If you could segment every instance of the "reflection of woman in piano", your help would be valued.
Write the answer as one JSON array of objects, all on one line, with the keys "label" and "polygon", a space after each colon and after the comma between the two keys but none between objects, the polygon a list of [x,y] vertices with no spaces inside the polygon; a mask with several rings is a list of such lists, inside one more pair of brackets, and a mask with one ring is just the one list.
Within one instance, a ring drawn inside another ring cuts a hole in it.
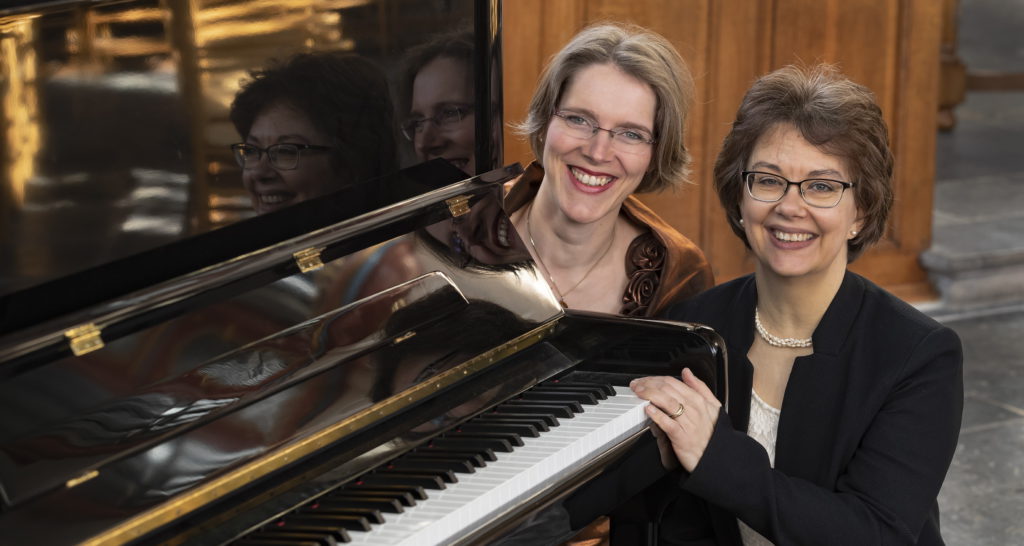
[{"label": "reflection of woman in piano", "polygon": [[565,307],[649,317],[673,301],[689,297],[713,285],[712,274],[700,250],[631,194],[675,188],[684,182],[689,158],[682,139],[693,82],[680,56],[664,37],[636,27],[601,25],[582,30],[545,68],[521,130],[528,138],[537,159],[511,189],[505,203],[518,230],[529,242],[530,250]]},{"label": "reflection of woman in piano", "polygon": [[685,372],[682,381],[667,377],[638,379],[632,386],[638,395],[653,402],[648,412],[672,444],[662,457],[683,469],[670,479],[659,531],[662,543],[692,543],[682,537],[712,537],[719,544],[940,544],[937,495],[956,447],[963,401],[961,345],[955,334],[867,280],[847,270],[847,264],[883,235],[892,199],[891,179],[893,166],[885,123],[871,92],[825,65],[811,69],[785,67],[758,80],[745,96],[714,168],[715,185],[733,229],[756,257],[755,274],[722,285],[669,310],[667,318],[709,324],[727,340],[732,393],[727,414],[703,384]]},{"label": "reflection of woman in piano", "polygon": [[[439,319],[432,319],[451,306],[443,293],[427,297],[395,312],[387,321],[385,332],[390,338],[411,331],[418,332],[401,343],[387,346],[374,354],[375,366],[370,398],[377,402],[431,378],[459,364],[499,346],[504,342],[529,330],[532,325],[509,310],[489,301],[471,300],[469,304]],[[425,424],[416,430],[421,433],[432,433],[477,412],[510,394],[485,391],[461,401],[431,423]],[[443,346],[438,344],[438,340],[445,340]]]},{"label": "reflection of woman in piano", "polygon": [[334,192],[347,185],[378,177],[393,171],[397,165],[392,106],[385,76],[372,62],[352,54],[323,52],[298,54],[283,62],[274,62],[264,69],[252,72],[252,79],[245,83],[231,105],[230,118],[244,141],[231,147],[243,171],[243,184],[251,196],[254,209],[259,213],[269,212],[304,200]]},{"label": "reflection of woman in piano", "polygon": [[434,254],[455,266],[480,272],[495,271],[516,271],[529,264],[530,256],[522,241],[510,227],[510,221],[501,204],[501,199],[496,195],[483,195],[470,204],[469,213],[430,225],[420,232],[421,239]]},{"label": "reflection of woman in piano", "polygon": [[417,157],[421,161],[443,158],[470,175],[476,174],[475,147],[473,59],[473,35],[470,30],[441,35],[410,50],[404,61],[403,80],[401,87],[401,106],[408,115],[401,125],[403,134],[413,145]]}]

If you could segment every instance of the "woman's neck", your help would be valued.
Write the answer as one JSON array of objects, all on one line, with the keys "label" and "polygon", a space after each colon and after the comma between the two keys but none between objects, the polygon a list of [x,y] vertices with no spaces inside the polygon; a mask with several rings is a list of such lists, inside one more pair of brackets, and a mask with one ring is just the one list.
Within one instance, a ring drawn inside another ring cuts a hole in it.
[{"label": "woman's neck", "polygon": [[761,320],[775,336],[801,339],[810,337],[837,293],[845,275],[846,268],[835,267],[823,272],[799,277],[783,277],[766,270],[762,265],[758,263],[755,273],[758,297],[757,305]]},{"label": "woman's neck", "polygon": [[619,217],[618,210],[595,222],[584,224],[572,221],[552,202],[539,195],[513,214],[513,223],[526,240],[529,249],[562,305],[576,309],[614,313],[621,312],[622,296],[628,281],[624,264],[626,250],[631,240],[639,235],[639,230],[628,221]]},{"label": "woman's neck", "polygon": [[619,215],[610,215],[595,222],[583,224],[574,221],[568,217],[553,203],[544,199],[542,193],[523,208],[525,214],[523,224],[528,224],[526,231],[545,265],[550,268],[567,271],[588,268],[605,254],[616,233],[616,223]]}]

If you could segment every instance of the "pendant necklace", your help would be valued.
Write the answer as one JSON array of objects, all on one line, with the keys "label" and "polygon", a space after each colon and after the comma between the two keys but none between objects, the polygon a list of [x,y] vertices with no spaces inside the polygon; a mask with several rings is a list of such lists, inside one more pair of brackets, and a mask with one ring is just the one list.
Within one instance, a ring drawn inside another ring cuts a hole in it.
[{"label": "pendant necklace", "polygon": [[776,336],[767,331],[760,320],[758,307],[755,307],[755,328],[762,339],[771,346],[785,348],[806,348],[812,346],[812,338],[784,338]]},{"label": "pendant necklace", "polygon": [[564,298],[579,286],[608,254],[614,242],[616,227],[614,223],[612,233],[609,239],[609,243],[603,252],[594,262],[579,280],[570,288],[564,292],[559,289],[549,269],[543,262],[543,261],[532,236],[532,229],[530,220],[532,215],[532,208],[533,204],[532,201],[526,214],[526,223],[528,240],[537,258],[538,263],[544,271],[550,284],[558,297],[559,304],[564,308],[569,307]]}]

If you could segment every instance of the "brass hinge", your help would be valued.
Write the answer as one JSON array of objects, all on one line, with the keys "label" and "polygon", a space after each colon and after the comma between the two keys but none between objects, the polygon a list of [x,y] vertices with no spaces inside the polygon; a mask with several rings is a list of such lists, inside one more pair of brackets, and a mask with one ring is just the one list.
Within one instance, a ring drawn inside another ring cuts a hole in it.
[{"label": "brass hinge", "polygon": [[75,356],[80,356],[100,349],[104,347],[104,343],[101,337],[101,330],[95,323],[90,323],[75,327],[65,331],[64,335],[69,340],[72,351]]},{"label": "brass hinge", "polygon": [[392,341],[392,345],[397,345],[415,336],[417,331],[409,331],[404,334],[396,338]]},{"label": "brass hinge", "polygon": [[322,268],[324,264],[321,260],[320,254],[325,249],[322,247],[313,247],[293,253],[293,257],[301,272],[305,273]]},{"label": "brass hinge", "polygon": [[99,474],[98,470],[93,470],[89,471],[78,477],[71,479],[66,482],[66,488],[70,489],[77,486],[98,476]]},{"label": "brass hinge", "polygon": [[448,205],[452,217],[457,217],[468,213],[470,210],[468,203],[470,199],[470,195],[461,195],[456,197],[448,199],[444,202]]}]

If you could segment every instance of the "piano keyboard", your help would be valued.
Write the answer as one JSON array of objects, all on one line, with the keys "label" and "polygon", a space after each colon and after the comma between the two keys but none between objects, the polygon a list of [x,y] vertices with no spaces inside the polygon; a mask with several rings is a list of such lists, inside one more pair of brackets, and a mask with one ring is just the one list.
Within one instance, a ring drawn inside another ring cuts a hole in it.
[{"label": "piano keyboard", "polygon": [[329,546],[338,543],[365,545],[412,545],[449,544],[534,495],[565,472],[588,462],[646,427],[645,403],[625,387],[546,383],[471,420],[454,430],[272,523],[236,542],[240,546],[318,545]]}]

